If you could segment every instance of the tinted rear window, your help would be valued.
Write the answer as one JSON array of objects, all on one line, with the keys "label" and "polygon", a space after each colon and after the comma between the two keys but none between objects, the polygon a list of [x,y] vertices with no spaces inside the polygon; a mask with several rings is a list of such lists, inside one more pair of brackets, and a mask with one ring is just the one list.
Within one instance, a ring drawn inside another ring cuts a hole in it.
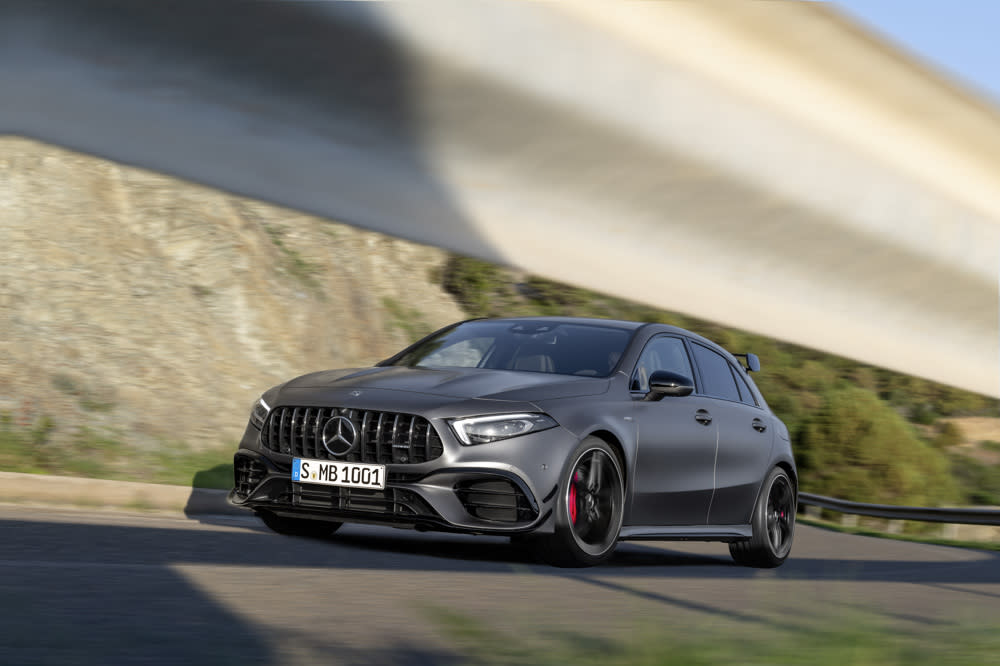
[{"label": "tinted rear window", "polygon": [[741,401],[750,405],[757,406],[756,400],[747,382],[739,371],[735,368],[731,368],[733,374],[737,380]]},{"label": "tinted rear window", "polygon": [[710,396],[740,402],[740,395],[728,362],[726,358],[718,353],[695,342],[692,346],[695,358],[703,379],[702,393]]}]

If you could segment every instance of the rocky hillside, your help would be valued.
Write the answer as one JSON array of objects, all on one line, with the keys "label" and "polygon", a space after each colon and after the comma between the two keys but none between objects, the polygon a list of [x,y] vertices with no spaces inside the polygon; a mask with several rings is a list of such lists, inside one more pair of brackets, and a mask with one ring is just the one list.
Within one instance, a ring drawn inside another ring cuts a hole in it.
[{"label": "rocky hillside", "polygon": [[236,442],[253,401],[263,389],[292,376],[320,368],[369,365],[430,330],[463,317],[460,308],[430,278],[446,259],[442,251],[390,238],[140,170],[18,138],[0,137],[0,408],[26,426],[48,416],[55,425],[52,438],[68,438],[84,426],[142,446],[182,441],[196,447]]}]

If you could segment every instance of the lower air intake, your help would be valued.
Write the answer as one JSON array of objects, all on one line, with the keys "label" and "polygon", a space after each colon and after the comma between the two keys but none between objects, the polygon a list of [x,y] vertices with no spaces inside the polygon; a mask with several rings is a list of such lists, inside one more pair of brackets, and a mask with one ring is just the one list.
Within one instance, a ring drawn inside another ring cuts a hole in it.
[{"label": "lower air intake", "polygon": [[245,499],[260,483],[266,475],[266,469],[263,464],[249,457],[240,455],[235,458],[234,463],[234,491],[237,496]]},{"label": "lower air intake", "polygon": [[487,478],[463,481],[456,484],[454,491],[469,514],[482,520],[505,523],[513,523],[530,522],[536,518],[537,513],[522,490],[513,482],[505,478]]}]

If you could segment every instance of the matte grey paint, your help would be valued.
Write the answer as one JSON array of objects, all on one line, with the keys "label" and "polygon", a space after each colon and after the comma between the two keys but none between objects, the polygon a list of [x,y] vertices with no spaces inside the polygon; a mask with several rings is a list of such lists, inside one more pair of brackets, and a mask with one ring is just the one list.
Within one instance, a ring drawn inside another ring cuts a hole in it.
[{"label": "matte grey paint", "polygon": [[[749,530],[750,516],[762,479],[773,466],[784,462],[797,486],[790,442],[774,434],[788,432],[759,396],[760,408],[701,395],[698,379],[693,395],[644,402],[644,395],[629,391],[630,376],[643,346],[654,334],[669,333],[706,345],[722,354],[760,394],[740,363],[721,347],[689,331],[661,324],[620,323],[636,331],[611,378],[576,377],[544,373],[456,368],[439,369],[390,366],[312,373],[271,389],[263,395],[269,405],[332,406],[419,414],[432,421],[442,439],[445,453],[438,459],[421,464],[388,465],[388,471],[437,473],[418,483],[397,485],[415,491],[428,501],[454,529],[480,533],[552,532],[554,507],[562,494],[554,492],[567,457],[580,440],[596,432],[613,441],[623,454],[626,480],[626,499],[622,538],[656,537],[731,540]],[[492,470],[518,479],[541,511],[536,523],[511,527],[483,521],[467,514],[451,489],[453,482],[473,470]],[[548,413],[560,427],[488,444],[462,446],[447,423],[450,418],[525,411]],[[291,459],[262,449],[256,428],[248,426],[240,451],[271,459],[281,467]],[[262,506],[256,493],[248,501],[230,500],[250,507]],[[753,428],[754,418],[765,423],[764,433]],[[289,478],[279,468],[274,478]],[[568,318],[544,318],[548,320],[575,321]],[[704,424],[706,411],[712,420]]]}]

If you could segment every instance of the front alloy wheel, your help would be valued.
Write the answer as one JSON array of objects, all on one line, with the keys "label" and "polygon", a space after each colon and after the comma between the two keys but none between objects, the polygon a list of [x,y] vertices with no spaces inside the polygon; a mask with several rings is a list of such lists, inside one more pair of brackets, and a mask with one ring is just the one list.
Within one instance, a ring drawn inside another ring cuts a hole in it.
[{"label": "front alloy wheel", "polygon": [[623,475],[617,456],[607,443],[595,437],[588,437],[580,444],[569,459],[560,487],[560,495],[557,503],[555,533],[541,541],[540,548],[543,558],[557,566],[570,567],[593,566],[610,557],[616,545],[622,521],[624,501]]}]

